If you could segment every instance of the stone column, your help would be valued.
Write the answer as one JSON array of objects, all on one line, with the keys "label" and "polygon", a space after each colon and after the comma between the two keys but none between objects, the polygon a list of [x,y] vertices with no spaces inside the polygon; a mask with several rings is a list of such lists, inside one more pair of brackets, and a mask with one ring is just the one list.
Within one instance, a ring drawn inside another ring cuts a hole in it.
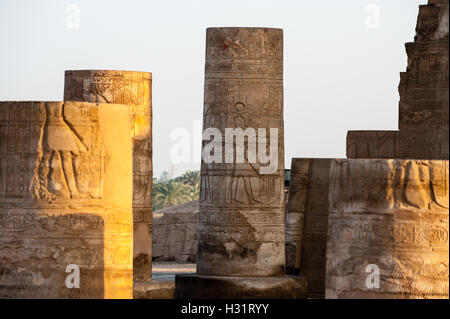
[{"label": "stone column", "polygon": [[291,181],[289,192],[288,209],[286,221],[286,232],[287,260],[295,260],[296,262],[287,273],[299,274],[306,277],[308,281],[308,297],[317,298],[323,298],[325,294],[325,274],[329,205],[330,164],[336,159],[316,158],[292,158]]},{"label": "stone column", "polygon": [[0,298],[133,298],[132,262],[132,151],[129,108],[124,105],[75,102],[0,102]]},{"label": "stone column", "polygon": [[293,158],[291,164],[289,189],[285,223],[286,223],[285,245],[286,263],[286,273],[292,275],[298,275],[300,270],[303,228],[304,224],[305,209],[307,192],[308,172],[309,166],[307,160],[303,161]]},{"label": "stone column", "polygon": [[134,227],[134,281],[151,281],[152,251],[152,140],[151,73],[144,72],[124,71],[90,70],[81,70],[77,71],[66,71],[65,78],[64,100],[96,102],[125,104],[130,106],[134,123],[133,128],[133,205]]},{"label": "stone column", "polygon": [[330,192],[330,206],[328,236],[326,278],[326,298],[449,298],[449,162],[442,160],[374,160],[336,160],[331,163]]},{"label": "stone column", "polygon": [[[281,29],[254,28],[208,28],[206,38],[205,90],[203,122],[205,126],[201,178],[197,275],[176,276],[175,298],[292,298],[304,296],[306,286],[304,278],[285,277],[284,166],[283,94],[283,33]],[[273,157],[266,160],[263,156],[270,153]]]}]

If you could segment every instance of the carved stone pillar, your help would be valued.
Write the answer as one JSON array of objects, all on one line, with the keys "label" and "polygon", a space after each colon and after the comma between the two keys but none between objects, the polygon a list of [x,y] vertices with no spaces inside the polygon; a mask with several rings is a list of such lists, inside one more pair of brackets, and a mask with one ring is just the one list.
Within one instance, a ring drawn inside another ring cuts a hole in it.
[{"label": "carved stone pillar", "polygon": [[132,148],[129,126],[131,122],[129,108],[124,105],[75,102],[0,102],[0,298],[132,298],[133,287],[132,264]]},{"label": "carved stone pillar", "polygon": [[326,278],[326,298],[449,298],[449,162],[441,160],[332,160],[330,179],[330,204],[327,253]]},{"label": "carved stone pillar", "polygon": [[151,97],[151,73],[144,72],[124,71],[92,70],[80,70],[76,71],[66,71],[65,80],[64,99],[66,100],[125,104],[130,106],[134,123],[133,128],[133,205],[134,227],[134,281],[151,281],[152,272],[151,268],[152,264],[152,178],[152,120]]},{"label": "carved stone pillar", "polygon": [[292,260],[296,261],[288,270],[288,274],[299,274],[305,276],[308,281],[308,297],[317,298],[323,298],[325,294],[325,272],[329,206],[329,200],[330,164],[336,159],[316,158],[293,158],[291,168],[291,180],[289,192],[288,209],[286,221],[286,241],[287,261]]},{"label": "carved stone pillar", "polygon": [[288,298],[303,297],[305,293],[304,278],[285,277],[284,166],[283,97],[283,33],[281,29],[256,28],[208,28],[206,38],[205,88],[203,121],[205,129],[201,178],[197,275],[176,276],[175,298]]}]

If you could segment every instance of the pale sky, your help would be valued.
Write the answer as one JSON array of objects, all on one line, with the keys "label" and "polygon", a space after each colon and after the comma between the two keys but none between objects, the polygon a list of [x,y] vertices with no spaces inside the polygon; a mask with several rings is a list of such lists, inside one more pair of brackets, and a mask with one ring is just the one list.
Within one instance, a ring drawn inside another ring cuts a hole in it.
[{"label": "pale sky", "polygon": [[205,33],[207,27],[235,26],[276,27],[284,29],[284,95],[286,168],[290,167],[291,157],[345,157],[346,132],[351,129],[386,130],[397,129],[399,72],[405,71],[407,58],[403,43],[413,41],[419,4],[425,4],[427,0],[323,0],[319,1],[291,0],[190,0],[0,0],[0,100],[63,100],[64,69],[102,69],[146,71],[153,73],[153,150],[154,176],[157,177],[171,165],[170,151],[177,142],[169,137],[180,128],[189,131],[192,151],[191,163],[185,164],[172,163],[172,172],[177,176],[187,169],[199,169],[201,127],[203,100]]}]

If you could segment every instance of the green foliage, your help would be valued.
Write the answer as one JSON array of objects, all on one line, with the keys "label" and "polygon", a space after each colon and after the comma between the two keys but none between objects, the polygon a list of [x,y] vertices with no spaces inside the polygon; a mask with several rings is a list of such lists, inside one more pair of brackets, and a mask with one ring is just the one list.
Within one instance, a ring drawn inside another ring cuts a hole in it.
[{"label": "green foliage", "polygon": [[199,198],[200,180],[200,171],[186,171],[184,174],[174,179],[161,179],[158,181],[154,182],[153,188],[152,205],[154,210],[181,204],[188,201],[196,200]]}]

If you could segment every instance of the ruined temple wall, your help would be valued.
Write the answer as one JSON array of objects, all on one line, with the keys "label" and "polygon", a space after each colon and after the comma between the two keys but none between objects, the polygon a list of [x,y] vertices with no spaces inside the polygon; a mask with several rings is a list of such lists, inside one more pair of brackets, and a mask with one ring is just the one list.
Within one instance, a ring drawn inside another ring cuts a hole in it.
[{"label": "ruined temple wall", "polygon": [[[0,298],[132,298],[133,281],[132,272],[133,233],[132,218],[132,147],[129,127],[131,120],[128,107],[124,105],[74,102],[0,102]],[[66,283],[67,277],[75,271],[69,265],[76,265],[80,271],[79,288],[69,289]]]},{"label": "ruined temple wall", "polygon": [[449,158],[449,41],[449,20],[448,1],[430,1],[427,5],[420,5],[414,42],[405,44],[408,60],[407,71],[400,74],[399,92],[400,93],[398,131],[349,131],[347,135],[347,158],[364,158],[445,159]]},{"label": "ruined temple wall", "polygon": [[326,276],[326,298],[449,298],[449,162],[436,160],[355,160],[349,159],[331,161],[331,168],[329,198],[330,203],[328,230]]},{"label": "ruined temple wall", "polygon": [[152,226],[153,226],[152,256],[154,261],[175,261],[180,263],[191,262],[196,262],[197,255],[198,235],[198,210],[191,212],[180,212],[154,213]]}]

